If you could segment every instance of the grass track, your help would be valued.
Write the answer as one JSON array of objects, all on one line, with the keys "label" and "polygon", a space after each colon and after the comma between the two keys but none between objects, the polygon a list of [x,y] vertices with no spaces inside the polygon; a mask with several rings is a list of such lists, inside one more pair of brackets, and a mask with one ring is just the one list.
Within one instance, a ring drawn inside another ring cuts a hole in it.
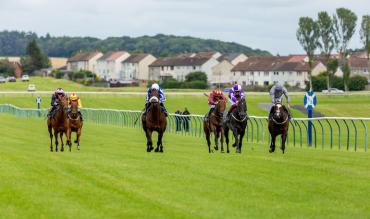
[{"label": "grass track", "polygon": [[48,152],[48,136],[44,120],[34,119],[21,119],[0,113],[1,126],[0,147],[0,218],[121,218],[125,217],[150,218],[282,218],[291,217],[310,218],[365,218],[370,216],[370,207],[367,202],[370,191],[370,154],[361,152],[345,152],[292,148],[288,147],[285,156],[280,153],[268,154],[266,145],[245,145],[243,155],[229,154],[208,154],[203,139],[166,134],[164,144],[165,154],[146,153],[144,135],[140,130],[86,124],[83,131],[81,151],[54,153]]}]

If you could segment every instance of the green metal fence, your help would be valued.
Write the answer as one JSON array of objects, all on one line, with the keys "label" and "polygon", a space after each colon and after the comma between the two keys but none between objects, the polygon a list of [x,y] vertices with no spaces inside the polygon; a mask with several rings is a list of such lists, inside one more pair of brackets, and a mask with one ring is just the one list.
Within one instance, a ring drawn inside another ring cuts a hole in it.
[{"label": "green metal fence", "polygon": [[[369,137],[367,128],[370,124],[370,118],[327,117],[312,118],[312,145],[313,148],[327,148],[352,151],[359,151],[357,150],[367,151],[368,147]],[[141,111],[101,109],[88,109],[82,109],[85,121],[90,123],[114,125],[124,127],[132,127],[141,128],[141,123],[140,119]],[[203,115],[192,115],[186,116],[182,115],[170,114],[168,118],[168,123],[167,130],[168,132],[197,137],[203,137]],[[250,116],[247,127],[245,139],[246,143],[255,143],[268,145],[270,142],[270,136],[267,127],[267,117]],[[303,118],[296,118],[290,122],[287,141],[287,145],[295,147],[304,147],[308,146],[307,132],[309,119]],[[41,110],[20,108],[12,105],[5,104],[0,106],[0,112],[13,114],[18,117],[46,117],[47,113],[46,109]]]}]

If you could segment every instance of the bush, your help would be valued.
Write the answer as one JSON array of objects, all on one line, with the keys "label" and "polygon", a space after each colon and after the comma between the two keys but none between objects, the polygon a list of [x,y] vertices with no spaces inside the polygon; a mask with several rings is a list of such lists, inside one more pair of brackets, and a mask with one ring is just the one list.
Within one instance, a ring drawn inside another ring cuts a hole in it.
[{"label": "bush", "polygon": [[349,85],[348,83],[349,89],[349,90],[354,91],[360,91],[365,89],[366,85],[368,85],[368,81],[367,78],[362,76],[357,75],[352,77],[349,80]]},{"label": "bush", "polygon": [[64,73],[58,70],[56,70],[52,72],[55,77],[55,78],[60,79],[64,77]]},{"label": "bush", "polygon": [[189,74],[185,76],[185,80],[186,82],[199,81],[207,82],[207,77],[206,73],[202,72],[193,72],[189,73]]}]

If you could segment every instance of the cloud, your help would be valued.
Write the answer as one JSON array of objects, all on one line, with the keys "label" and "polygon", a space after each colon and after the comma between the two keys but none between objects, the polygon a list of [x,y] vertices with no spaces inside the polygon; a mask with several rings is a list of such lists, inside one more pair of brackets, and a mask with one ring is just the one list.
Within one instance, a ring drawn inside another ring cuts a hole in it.
[{"label": "cloud", "polygon": [[[110,36],[118,36],[127,35],[131,36],[150,35],[160,33],[191,36],[237,42],[255,48],[265,49],[275,53],[286,54],[303,52],[295,37],[299,17],[304,16],[316,17],[317,13],[322,10],[328,10],[332,15],[337,7],[347,7],[354,11],[359,17],[370,11],[370,1],[366,0],[349,1],[339,0],[313,0],[309,1],[297,0],[175,0],[103,0],[65,0],[61,1],[55,0],[0,0],[0,27],[5,29],[16,30],[34,31],[40,34],[49,33],[53,35],[89,36],[104,38]],[[351,43],[351,47],[360,47],[360,41],[357,33]]]}]

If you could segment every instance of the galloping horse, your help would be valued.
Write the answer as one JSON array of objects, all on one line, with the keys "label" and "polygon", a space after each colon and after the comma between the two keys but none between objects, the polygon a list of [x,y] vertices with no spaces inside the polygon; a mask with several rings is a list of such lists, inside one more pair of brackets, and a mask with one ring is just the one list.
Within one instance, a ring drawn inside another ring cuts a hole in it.
[{"label": "galloping horse", "polygon": [[77,149],[80,150],[80,139],[83,123],[82,123],[80,115],[78,111],[78,103],[75,101],[71,101],[70,106],[70,110],[68,113],[68,124],[66,133],[67,137],[67,144],[69,147],[70,152],[71,150],[72,143],[71,140],[71,136],[72,132],[76,132],[76,137],[75,143],[77,143]]},{"label": "galloping horse", "polygon": [[287,138],[287,134],[289,126],[289,121],[288,112],[286,108],[282,104],[278,103],[276,103],[273,107],[272,112],[272,116],[268,123],[268,127],[271,137],[271,141],[270,148],[269,152],[271,153],[275,151],[275,145],[276,137],[281,134],[282,138],[281,147],[280,147],[283,153],[285,152],[285,143]]},{"label": "galloping horse", "polygon": [[246,102],[244,98],[243,98],[237,102],[237,106],[236,108],[231,114],[230,120],[225,123],[224,126],[224,130],[227,147],[227,153],[229,153],[229,136],[228,134],[230,128],[232,132],[235,140],[235,142],[232,147],[236,147],[236,151],[237,153],[241,153],[242,144],[242,140],[244,136],[248,118]]},{"label": "galloping horse", "polygon": [[167,123],[166,117],[164,112],[162,112],[161,107],[159,101],[159,95],[158,90],[153,90],[150,97],[149,102],[150,105],[146,114],[146,116],[142,115],[142,125],[144,132],[145,130],[147,141],[147,152],[151,152],[154,148],[153,147],[152,136],[152,132],[155,131],[158,133],[157,148],[156,146],[155,152],[163,152],[163,146],[162,141],[163,135],[166,129]]},{"label": "galloping horse", "polygon": [[63,133],[65,133],[66,132],[68,123],[67,118],[67,114],[68,106],[67,101],[65,96],[57,96],[58,103],[59,103],[57,107],[56,108],[56,112],[54,117],[49,117],[47,121],[47,123],[50,139],[50,150],[52,153],[53,149],[53,142],[52,144],[53,139],[53,135],[52,130],[54,130],[55,143],[56,147],[55,146],[56,153],[58,150],[58,134],[60,134],[61,146],[61,151],[64,151]]},{"label": "galloping horse", "polygon": [[215,147],[214,145],[215,150],[218,150],[218,139],[221,135],[221,152],[224,152],[223,144],[224,136],[223,120],[223,116],[226,106],[226,101],[224,100],[220,100],[216,102],[214,111],[209,115],[208,116],[208,121],[204,120],[204,130],[206,137],[208,148],[210,154],[212,152],[210,146],[211,146],[210,135],[212,133],[214,133],[215,139]]}]

